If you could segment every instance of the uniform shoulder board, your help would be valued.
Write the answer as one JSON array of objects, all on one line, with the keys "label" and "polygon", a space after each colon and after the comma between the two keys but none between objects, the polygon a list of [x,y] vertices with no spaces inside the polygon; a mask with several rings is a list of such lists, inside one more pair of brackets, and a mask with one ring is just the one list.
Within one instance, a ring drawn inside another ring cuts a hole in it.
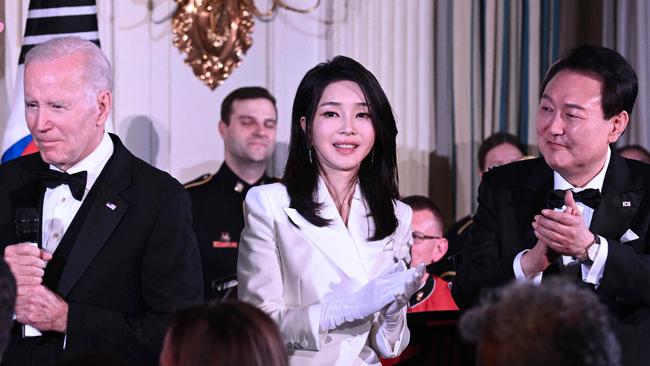
[{"label": "uniform shoulder board", "polygon": [[202,185],[208,182],[213,178],[214,174],[207,173],[195,179],[184,184],[184,186],[186,189]]}]

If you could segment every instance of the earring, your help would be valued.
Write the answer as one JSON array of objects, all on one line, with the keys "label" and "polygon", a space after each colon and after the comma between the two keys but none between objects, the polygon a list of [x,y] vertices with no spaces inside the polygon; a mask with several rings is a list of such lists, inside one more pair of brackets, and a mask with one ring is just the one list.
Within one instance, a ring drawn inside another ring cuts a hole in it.
[{"label": "earring", "polygon": [[371,152],[371,164],[374,163],[374,150],[375,152],[374,147]]},{"label": "earring", "polygon": [[312,156],[311,146],[308,150],[308,156],[310,164],[313,165]]}]

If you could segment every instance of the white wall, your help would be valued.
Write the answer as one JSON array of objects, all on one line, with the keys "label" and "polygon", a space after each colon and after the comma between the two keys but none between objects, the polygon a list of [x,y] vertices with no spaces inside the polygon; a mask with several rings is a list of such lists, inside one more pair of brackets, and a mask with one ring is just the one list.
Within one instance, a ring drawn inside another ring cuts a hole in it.
[{"label": "white wall", "polygon": [[[283,168],[288,145],[291,108],[295,91],[305,72],[317,64],[341,52],[356,58],[374,72],[388,95],[396,115],[399,130],[398,143],[401,193],[406,194],[428,194],[428,155],[433,150],[432,65],[431,57],[433,25],[431,0],[322,0],[315,12],[300,14],[280,8],[271,20],[255,19],[253,43],[240,65],[223,85],[212,91],[194,76],[190,67],[184,64],[184,55],[171,44],[171,20],[155,23],[171,14],[176,7],[174,0],[153,0],[152,12],[148,11],[147,0],[97,0],[99,28],[102,47],[114,66],[115,81],[112,131],[116,132],[137,156],[172,174],[183,183],[204,173],[216,171],[223,158],[223,144],[217,132],[220,104],[225,95],[241,86],[260,85],[268,88],[277,98],[279,116],[278,143],[270,169],[272,174],[279,175]],[[23,34],[25,11],[29,0],[3,0],[8,29],[4,33],[6,62],[4,75],[0,75],[5,87],[0,96],[0,118],[8,109],[6,103],[13,94],[13,76]],[[317,0],[284,0],[288,5],[306,9]],[[266,9],[271,0],[254,0],[260,8]]]},{"label": "white wall", "polygon": [[[252,45],[240,65],[223,85],[212,91],[194,76],[190,67],[183,63],[184,55],[171,45],[171,21],[158,25],[148,21],[148,11],[143,1],[115,1],[113,12],[113,53],[115,72],[115,105],[114,116],[115,130],[137,155],[162,169],[166,170],[183,182],[204,173],[216,171],[223,158],[223,144],[217,132],[217,124],[221,100],[232,90],[241,86],[258,85],[267,87],[277,98],[279,117],[278,143],[273,174],[279,174],[283,166],[289,134],[290,110],[297,85],[306,71],[325,58],[325,23],[321,21],[326,7],[322,5],[316,12],[304,15],[281,10],[269,21],[255,19]],[[154,21],[163,18],[175,8],[175,3],[170,0],[157,2],[152,15]]]}]

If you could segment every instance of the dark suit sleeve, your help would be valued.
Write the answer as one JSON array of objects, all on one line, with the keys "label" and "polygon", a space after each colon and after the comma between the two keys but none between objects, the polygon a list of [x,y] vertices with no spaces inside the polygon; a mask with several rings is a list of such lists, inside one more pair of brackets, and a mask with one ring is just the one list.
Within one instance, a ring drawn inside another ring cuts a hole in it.
[{"label": "dark suit sleeve", "polygon": [[513,261],[517,253],[506,249],[505,243],[508,239],[503,237],[503,229],[515,230],[515,222],[503,222],[510,221],[510,217],[502,218],[502,208],[510,203],[510,196],[501,188],[497,186],[491,186],[484,181],[479,188],[478,202],[479,206],[474,219],[474,224],[469,228],[468,241],[463,256],[463,262],[453,281],[452,288],[453,298],[460,308],[467,308],[473,305],[478,300],[483,289],[503,285],[514,278]]},{"label": "dark suit sleeve", "polygon": [[[141,364],[156,364],[169,317],[176,310],[202,301],[203,292],[201,268],[196,239],[192,229],[189,197],[185,191],[179,190],[171,194],[158,213],[142,255],[142,270],[140,278],[132,278],[140,283],[142,307],[147,310],[141,313],[129,314],[110,309],[101,305],[84,304],[71,302],[69,306],[66,349],[74,349],[90,347],[108,352],[116,351],[127,356]],[[115,291],[120,289],[105,289],[109,291]]]}]

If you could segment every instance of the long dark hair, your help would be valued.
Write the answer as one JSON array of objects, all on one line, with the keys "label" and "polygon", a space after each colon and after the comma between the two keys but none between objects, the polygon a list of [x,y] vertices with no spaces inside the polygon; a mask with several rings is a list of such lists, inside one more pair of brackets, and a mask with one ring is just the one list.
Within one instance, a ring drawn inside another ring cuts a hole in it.
[{"label": "long dark hair", "polygon": [[[358,85],[365,97],[375,133],[375,141],[370,153],[363,159],[358,174],[361,191],[367,203],[375,225],[375,231],[369,240],[380,240],[393,233],[397,227],[397,219],[394,212],[393,201],[399,198],[396,151],[396,140],[397,130],[393,112],[386,96],[374,75],[353,59],[343,56],[337,56],[328,62],[322,63],[307,72],[297,90],[293,105],[289,153],[283,177],[291,201],[289,206],[295,209],[309,222],[320,227],[328,225],[330,221],[319,216],[320,204],[314,200],[318,179],[318,167],[316,161],[312,164],[309,159],[310,137],[313,122],[318,104],[325,89],[329,84],[339,81],[351,81]],[[305,130],[300,126],[303,116],[306,120]]]}]

